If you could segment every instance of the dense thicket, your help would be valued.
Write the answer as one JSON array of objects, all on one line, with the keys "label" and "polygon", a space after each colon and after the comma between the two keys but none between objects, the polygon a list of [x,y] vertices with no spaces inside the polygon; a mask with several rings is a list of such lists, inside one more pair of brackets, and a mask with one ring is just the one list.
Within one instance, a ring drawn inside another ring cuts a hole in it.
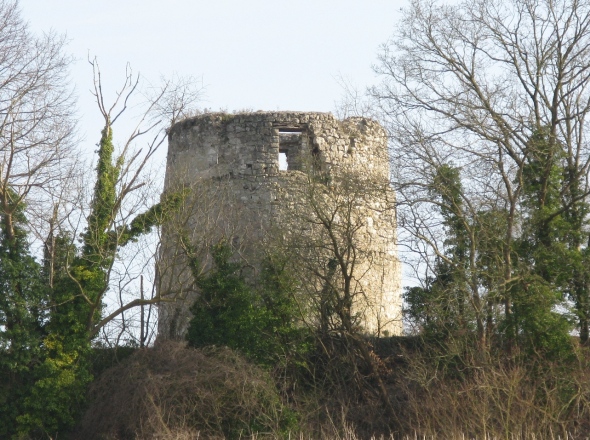
[{"label": "dense thicket", "polygon": [[292,410],[284,405],[269,373],[247,361],[241,356],[226,347],[201,349],[187,348],[184,343],[168,341],[146,350],[137,350],[134,354],[106,372],[90,386],[90,407],[76,430],[76,438],[93,439],[124,439],[135,438],[148,439],[171,438],[246,438],[255,433],[261,438],[277,438],[297,429],[297,420]]}]

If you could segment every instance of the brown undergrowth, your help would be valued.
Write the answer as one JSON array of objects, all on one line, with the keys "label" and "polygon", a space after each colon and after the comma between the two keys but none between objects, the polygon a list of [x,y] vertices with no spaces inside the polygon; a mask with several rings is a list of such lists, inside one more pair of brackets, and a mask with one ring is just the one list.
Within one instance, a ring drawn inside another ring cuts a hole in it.
[{"label": "brown undergrowth", "polygon": [[583,350],[578,350],[577,359],[566,362],[550,362],[516,353],[511,356],[492,356],[489,351],[476,350],[465,345],[455,346],[456,350],[445,349],[438,352],[435,346],[425,345],[418,349],[401,349],[398,354],[395,370],[390,379],[389,388],[396,407],[396,430],[400,436],[442,438],[556,439],[590,439],[590,364],[588,354]]},{"label": "brown undergrowth", "polygon": [[96,439],[174,439],[221,438],[384,439],[501,439],[519,440],[568,439],[590,439],[590,364],[586,351],[579,350],[577,359],[566,363],[544,362],[516,354],[500,357],[472,349],[466,344],[439,349],[418,339],[392,338],[387,341],[373,341],[380,374],[395,412],[392,417],[382,405],[382,396],[375,389],[375,381],[369,368],[349,361],[354,354],[342,351],[342,357],[317,355],[310,359],[305,373],[297,377],[284,378],[285,372],[273,375],[251,364],[229,349],[217,348],[196,350],[179,343],[167,343],[148,349],[139,350],[116,366],[105,371],[93,384],[90,393],[90,406],[73,438]]}]

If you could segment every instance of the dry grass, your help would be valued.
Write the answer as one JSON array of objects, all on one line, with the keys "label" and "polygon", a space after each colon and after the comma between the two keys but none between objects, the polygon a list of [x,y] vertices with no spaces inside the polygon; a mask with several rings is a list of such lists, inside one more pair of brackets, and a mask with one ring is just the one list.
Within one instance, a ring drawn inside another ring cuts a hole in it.
[{"label": "dry grass", "polygon": [[415,438],[488,439],[522,440],[537,439],[590,439],[590,371],[587,356],[580,353],[579,361],[559,364],[535,361],[519,355],[509,359],[466,352],[450,360],[449,353],[436,354],[423,351],[405,354],[406,363],[397,370],[391,389],[396,401],[397,414],[395,426],[398,432]]},{"label": "dry grass", "polygon": [[[508,437],[499,437],[488,435],[481,437],[473,437],[463,434],[456,436],[429,436],[416,434],[412,436],[397,437],[392,434],[388,436],[371,437],[370,439],[366,439],[357,435],[352,429],[345,429],[341,435],[315,437],[311,436],[300,435],[286,436],[290,440],[572,440],[577,437],[571,436],[564,437],[552,434],[548,436],[531,434],[524,437],[520,435],[512,435]],[[156,437],[160,440],[194,440],[208,438],[196,433],[179,430],[162,437]],[[245,440],[247,439],[256,440],[261,437],[254,435],[250,437],[240,437]]]}]

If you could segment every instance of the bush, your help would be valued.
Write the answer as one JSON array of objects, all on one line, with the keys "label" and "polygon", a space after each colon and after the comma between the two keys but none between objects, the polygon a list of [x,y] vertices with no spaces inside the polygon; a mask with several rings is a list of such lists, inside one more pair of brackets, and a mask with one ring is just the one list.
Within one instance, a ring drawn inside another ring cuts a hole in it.
[{"label": "bush", "polygon": [[264,371],[248,362],[244,358],[227,348],[194,349],[177,342],[166,342],[153,348],[138,350],[119,365],[107,370],[92,384],[89,397],[90,405],[75,433],[75,438],[96,439],[112,439],[213,438],[237,438],[257,434],[260,439],[266,435],[276,438],[296,428],[296,419],[293,412],[283,405],[271,377]]}]

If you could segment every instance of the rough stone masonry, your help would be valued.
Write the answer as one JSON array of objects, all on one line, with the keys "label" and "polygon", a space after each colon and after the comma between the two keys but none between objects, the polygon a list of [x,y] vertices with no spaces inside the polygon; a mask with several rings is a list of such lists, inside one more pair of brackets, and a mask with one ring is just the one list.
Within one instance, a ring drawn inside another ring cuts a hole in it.
[{"label": "rough stone masonry", "polygon": [[238,114],[208,113],[178,122],[170,128],[165,187],[165,192],[188,188],[190,193],[180,214],[163,229],[161,256],[158,265],[158,290],[168,300],[159,307],[159,339],[181,339],[186,332],[190,316],[189,307],[197,293],[186,255],[198,258],[200,270],[205,271],[211,264],[208,249],[222,239],[232,246],[246,273],[256,274],[267,251],[272,250],[290,255],[298,266],[296,272],[307,279],[307,290],[300,295],[309,295],[312,304],[314,294],[323,291],[334,271],[334,264],[344,261],[351,285],[352,314],[362,331],[373,334],[399,334],[401,330],[400,264],[397,255],[396,221],[393,192],[389,184],[390,173],[386,133],[377,122],[364,118],[335,119],[330,113],[272,112],[255,112]]}]

